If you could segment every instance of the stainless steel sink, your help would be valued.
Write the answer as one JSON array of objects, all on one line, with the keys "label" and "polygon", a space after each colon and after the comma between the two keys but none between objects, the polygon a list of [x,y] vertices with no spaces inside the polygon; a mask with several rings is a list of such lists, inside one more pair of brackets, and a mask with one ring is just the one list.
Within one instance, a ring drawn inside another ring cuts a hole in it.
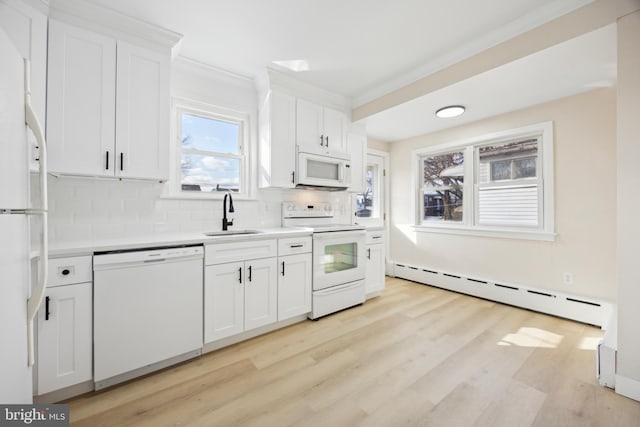
[{"label": "stainless steel sink", "polygon": [[242,235],[258,234],[262,233],[261,231],[257,230],[249,230],[246,229],[242,230],[233,230],[219,231],[203,233],[207,236],[213,237],[218,236]]}]

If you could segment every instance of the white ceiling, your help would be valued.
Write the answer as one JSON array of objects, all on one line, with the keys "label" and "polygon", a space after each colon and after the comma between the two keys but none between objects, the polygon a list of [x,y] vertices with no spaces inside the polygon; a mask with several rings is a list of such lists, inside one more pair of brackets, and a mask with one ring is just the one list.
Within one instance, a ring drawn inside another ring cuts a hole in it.
[{"label": "white ceiling", "polygon": [[[180,0],[89,0],[95,3],[184,35],[180,48],[180,55],[248,77],[258,76],[275,60],[308,60],[311,70],[292,74],[298,79],[351,99],[355,106],[360,105],[587,4],[593,0],[393,0]],[[601,80],[609,82],[616,71],[603,66],[601,61],[611,64],[611,51],[589,61],[585,45],[578,43],[581,53],[579,62],[559,61],[564,67],[556,68],[557,63],[533,73],[531,68],[543,60],[554,61],[574,55],[568,50],[548,53],[528,63],[526,58],[368,118],[368,134],[379,139],[392,141],[491,115],[584,90],[584,86]],[[451,103],[465,103],[470,107],[467,115],[446,123],[433,123],[425,119],[434,107]],[[607,45],[611,34],[598,41]],[[579,68],[579,76],[572,75]]]},{"label": "white ceiling", "polygon": [[[616,25],[612,24],[600,29],[544,50],[405,103],[365,118],[367,133],[370,137],[384,141],[395,141],[444,129],[586,91],[615,84],[617,73],[616,48]],[[437,109],[450,104],[464,105],[467,110],[461,117],[448,119],[440,119],[434,116]]]}]

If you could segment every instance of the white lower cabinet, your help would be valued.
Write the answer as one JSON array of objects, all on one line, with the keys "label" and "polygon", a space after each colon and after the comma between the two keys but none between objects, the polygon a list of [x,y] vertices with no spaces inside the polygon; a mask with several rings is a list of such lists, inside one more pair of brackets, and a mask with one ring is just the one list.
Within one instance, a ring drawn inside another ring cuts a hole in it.
[{"label": "white lower cabinet", "polygon": [[204,342],[206,343],[242,332],[244,327],[244,290],[241,279],[244,268],[244,262],[231,263],[215,265],[206,267],[205,272],[204,301]]},{"label": "white lower cabinet", "polygon": [[[66,282],[77,280],[91,280],[90,271],[91,257],[79,257],[66,260],[50,260],[50,281],[43,305],[38,313],[37,328],[37,394],[41,395],[75,385],[92,379],[92,282],[87,282],[70,284]],[[84,276],[87,271],[89,276]]]},{"label": "white lower cabinet", "polygon": [[232,259],[234,253],[240,258],[244,244],[247,250],[256,248],[255,242],[247,242],[212,245],[206,246],[205,251],[212,255],[206,257],[208,264],[205,268],[204,307],[204,343],[208,343],[272,323],[277,321],[278,286],[277,269],[277,251],[276,240],[261,242],[265,255],[275,255],[270,257],[216,264],[216,258]]},{"label": "white lower cabinet", "polygon": [[271,258],[248,261],[245,264],[244,297],[244,331],[249,330],[272,323],[277,322],[277,291],[278,293],[276,257]]},{"label": "white lower cabinet", "polygon": [[312,272],[312,253],[302,253],[302,254],[283,256],[278,258],[279,269],[278,284],[278,322],[295,316],[305,314],[311,312]]},{"label": "white lower cabinet", "polygon": [[384,231],[367,232],[366,261],[366,281],[365,290],[367,298],[378,295],[385,287],[385,256]]}]

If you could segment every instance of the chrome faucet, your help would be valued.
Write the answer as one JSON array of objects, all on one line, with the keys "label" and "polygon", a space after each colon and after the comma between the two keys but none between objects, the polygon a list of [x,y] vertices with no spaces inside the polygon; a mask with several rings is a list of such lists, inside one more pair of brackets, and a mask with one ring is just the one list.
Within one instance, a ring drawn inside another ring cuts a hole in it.
[{"label": "chrome faucet", "polygon": [[234,213],[235,211],[234,210],[232,198],[231,193],[227,192],[224,197],[223,202],[223,211],[222,228],[223,232],[228,230],[228,226],[233,226],[233,219],[229,220],[227,218],[227,196],[229,199],[229,208],[228,212],[230,213]]}]

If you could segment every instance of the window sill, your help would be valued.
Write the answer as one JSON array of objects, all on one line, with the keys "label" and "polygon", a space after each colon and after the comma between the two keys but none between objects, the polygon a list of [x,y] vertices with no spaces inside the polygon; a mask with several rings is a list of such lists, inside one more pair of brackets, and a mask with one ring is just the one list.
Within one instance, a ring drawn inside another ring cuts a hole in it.
[{"label": "window sill", "polygon": [[416,232],[437,233],[469,236],[514,239],[523,240],[548,241],[550,242],[555,241],[556,233],[541,231],[531,231],[509,230],[490,228],[469,228],[452,226],[432,225],[414,225],[413,228]]}]

